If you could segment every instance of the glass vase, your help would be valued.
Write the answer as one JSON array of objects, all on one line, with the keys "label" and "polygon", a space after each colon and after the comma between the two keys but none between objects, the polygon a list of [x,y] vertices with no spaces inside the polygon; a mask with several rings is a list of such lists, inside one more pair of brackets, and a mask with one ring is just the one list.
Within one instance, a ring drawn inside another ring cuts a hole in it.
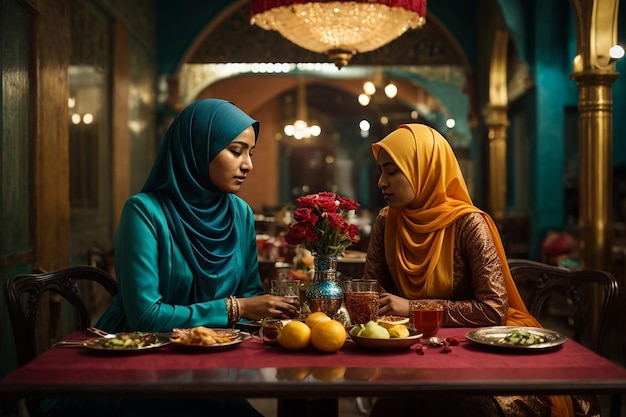
[{"label": "glass vase", "polygon": [[306,292],[306,297],[309,307],[311,313],[319,311],[323,312],[331,318],[334,318],[342,305],[343,297],[343,291],[336,278],[337,257],[314,257],[314,276],[313,281]]}]

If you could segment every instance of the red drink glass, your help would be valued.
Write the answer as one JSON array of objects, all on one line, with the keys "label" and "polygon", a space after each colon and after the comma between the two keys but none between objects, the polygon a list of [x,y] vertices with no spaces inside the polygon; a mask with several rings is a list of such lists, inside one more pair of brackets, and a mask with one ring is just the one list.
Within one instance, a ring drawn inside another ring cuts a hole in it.
[{"label": "red drink glass", "polygon": [[410,310],[412,315],[414,328],[422,333],[424,338],[429,338],[435,336],[441,328],[444,308],[442,303],[425,300],[410,300]]},{"label": "red drink glass", "polygon": [[378,282],[374,280],[350,280],[345,282],[345,289],[343,294],[344,302],[347,311],[352,325],[360,324],[364,324],[370,321],[375,321],[378,315],[379,303]]}]

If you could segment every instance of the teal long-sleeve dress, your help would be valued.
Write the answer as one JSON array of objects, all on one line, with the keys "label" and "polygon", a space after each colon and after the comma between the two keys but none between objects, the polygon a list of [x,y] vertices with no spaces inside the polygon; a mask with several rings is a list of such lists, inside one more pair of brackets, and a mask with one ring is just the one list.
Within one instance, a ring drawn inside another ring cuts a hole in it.
[{"label": "teal long-sleeve dress", "polygon": [[213,279],[203,279],[194,274],[185,260],[178,244],[172,238],[166,218],[154,193],[141,193],[133,196],[125,204],[115,241],[115,261],[120,291],[98,322],[97,326],[110,332],[137,331],[167,332],[175,328],[189,328],[202,325],[209,327],[226,327],[228,319],[225,298],[230,296],[247,297],[263,294],[264,290],[258,272],[253,214],[247,203],[236,196],[232,196],[236,206],[235,230],[240,246],[233,254],[228,267],[213,273],[224,275]]}]

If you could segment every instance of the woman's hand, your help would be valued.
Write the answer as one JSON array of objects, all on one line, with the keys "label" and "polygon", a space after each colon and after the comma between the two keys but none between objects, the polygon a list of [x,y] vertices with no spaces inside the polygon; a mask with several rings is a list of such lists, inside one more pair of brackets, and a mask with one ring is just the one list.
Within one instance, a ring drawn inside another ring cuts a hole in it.
[{"label": "woman's hand", "polygon": [[410,317],[409,307],[409,303],[407,299],[388,293],[379,293],[379,316],[384,315],[394,315],[406,317]]},{"label": "woman's hand", "polygon": [[285,319],[296,317],[300,308],[299,301],[296,299],[268,294],[247,298],[239,298],[241,310],[241,316],[251,320],[259,320],[270,317]]}]

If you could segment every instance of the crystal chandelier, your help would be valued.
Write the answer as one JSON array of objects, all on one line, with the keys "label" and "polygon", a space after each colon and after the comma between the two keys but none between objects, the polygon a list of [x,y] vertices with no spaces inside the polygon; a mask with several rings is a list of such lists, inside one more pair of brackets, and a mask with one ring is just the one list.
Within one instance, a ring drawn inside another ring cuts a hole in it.
[{"label": "crystal chandelier", "polygon": [[277,31],[284,37],[300,47],[314,52],[327,54],[339,69],[346,65],[355,53],[372,51],[388,43],[403,34],[408,30],[423,26],[425,22],[426,0],[371,0],[335,1],[321,0],[313,1],[291,0],[250,0],[251,24],[255,24],[264,29]]}]

